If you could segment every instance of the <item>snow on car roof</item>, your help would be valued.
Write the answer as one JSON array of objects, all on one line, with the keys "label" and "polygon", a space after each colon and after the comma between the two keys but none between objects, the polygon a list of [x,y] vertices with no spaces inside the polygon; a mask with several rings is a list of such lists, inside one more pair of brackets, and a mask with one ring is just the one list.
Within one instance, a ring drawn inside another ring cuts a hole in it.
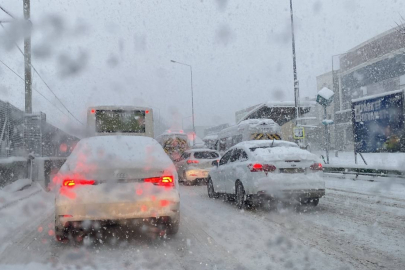
[{"label": "snow on car roof", "polygon": [[306,150],[301,149],[297,147],[285,147],[285,145],[279,145],[279,147],[257,148],[252,153],[257,159],[266,160],[310,160],[315,162],[318,161],[317,156],[313,154]]},{"label": "snow on car roof", "polygon": [[258,148],[253,152],[251,153],[257,158],[263,160],[310,160],[315,162],[319,159],[318,158],[317,156],[309,152],[309,151],[294,147],[271,147],[267,148]]},{"label": "snow on car roof", "polygon": [[109,167],[126,167],[149,168],[153,168],[157,167],[162,168],[167,168],[173,165],[172,162],[158,142],[152,138],[140,136],[99,136],[87,138],[80,140],[66,162],[70,170],[79,169],[80,166],[89,167],[89,164],[96,166]]},{"label": "snow on car roof", "polygon": [[248,120],[244,120],[239,123],[242,124],[251,124],[249,125],[260,124],[264,123],[267,124],[275,124],[274,120],[270,119],[246,119]]},{"label": "snow on car roof", "polygon": [[246,141],[238,143],[235,147],[248,147],[246,148],[262,147],[269,146],[273,144],[273,146],[277,146],[294,147],[298,148],[298,145],[295,143],[287,141],[279,140],[252,140],[250,141]]},{"label": "snow on car roof", "polygon": [[[239,143],[234,147],[246,147],[250,149],[257,148],[251,152],[256,158],[264,160],[309,160],[316,161],[318,160],[317,156],[313,154],[306,150],[300,149],[297,144],[292,142],[279,140],[274,140],[274,145],[272,140],[258,140],[254,141],[247,141]],[[273,145],[273,147],[269,146]]]}]

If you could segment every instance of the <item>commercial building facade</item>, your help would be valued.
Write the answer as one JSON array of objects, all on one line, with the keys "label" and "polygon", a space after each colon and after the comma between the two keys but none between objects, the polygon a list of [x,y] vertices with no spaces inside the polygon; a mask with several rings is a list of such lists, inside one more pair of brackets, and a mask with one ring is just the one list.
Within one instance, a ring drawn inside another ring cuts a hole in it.
[{"label": "commercial building facade", "polygon": [[354,99],[369,97],[377,94],[386,93],[405,88],[405,34],[400,32],[397,27],[379,35],[361,44],[339,56],[340,65],[340,69],[332,73],[333,89],[335,93],[334,112],[334,121],[335,147],[339,150],[352,150],[354,144],[353,140],[352,113],[351,104]]}]

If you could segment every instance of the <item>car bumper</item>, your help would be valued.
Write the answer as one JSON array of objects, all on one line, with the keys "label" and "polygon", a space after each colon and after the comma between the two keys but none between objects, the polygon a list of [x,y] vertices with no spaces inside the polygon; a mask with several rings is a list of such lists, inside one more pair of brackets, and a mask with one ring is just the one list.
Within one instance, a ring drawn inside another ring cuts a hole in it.
[{"label": "car bumper", "polygon": [[322,194],[322,189],[324,194],[325,187],[325,183],[322,173],[300,174],[280,174],[282,173],[273,174],[269,173],[266,177],[259,177],[255,179],[252,179],[252,185],[250,186],[252,189],[248,191],[248,194],[266,194],[270,195],[274,197],[283,197],[289,194],[293,195],[303,193],[301,194],[305,194],[311,191],[315,191],[315,194],[319,189],[319,194]]},{"label": "car bumper", "polygon": [[266,199],[295,199],[300,200],[320,198],[324,196],[325,196],[325,189],[308,189],[306,190],[282,190],[275,193],[269,193],[265,191],[260,191],[256,194],[261,198]]},{"label": "car bumper", "polygon": [[168,217],[175,220],[179,216],[180,204],[179,196],[177,191],[173,190],[173,192],[169,192],[169,194],[161,194],[145,196],[139,196],[131,201],[131,200],[124,201],[122,200],[104,200],[101,198],[95,202],[91,202],[88,200],[74,200],[62,197],[56,199],[55,204],[55,227],[65,227],[73,222],[92,221],[119,221],[137,219]]},{"label": "car bumper", "polygon": [[209,170],[203,169],[190,169],[185,172],[185,181],[194,181],[198,179],[207,179],[209,174]]}]

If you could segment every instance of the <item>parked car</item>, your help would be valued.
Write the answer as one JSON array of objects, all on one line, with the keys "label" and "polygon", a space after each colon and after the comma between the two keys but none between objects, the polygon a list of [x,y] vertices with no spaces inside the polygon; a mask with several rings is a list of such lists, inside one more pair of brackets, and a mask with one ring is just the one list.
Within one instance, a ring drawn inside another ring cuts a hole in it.
[{"label": "parked car", "polygon": [[158,142],[151,138],[138,136],[116,136],[112,135],[86,138],[81,140],[55,177],[54,182],[57,192],[55,202],[55,234],[58,241],[64,240],[73,235],[91,230],[94,226],[99,228],[110,223],[144,225],[159,226],[168,234],[176,234],[179,228],[180,216],[180,200],[178,188],[178,176],[174,165]]},{"label": "parked car", "polygon": [[306,150],[300,149],[297,144],[285,141],[265,140],[267,141],[250,141],[242,142],[229,149],[222,157],[219,162],[214,160],[213,165],[215,166],[209,173],[207,188],[209,197],[218,197],[219,194],[226,194],[235,198],[237,206],[240,208],[247,204],[258,204],[265,201],[280,200],[288,200],[295,199],[299,201],[303,204],[316,206],[319,202],[320,198],[325,195],[325,183],[323,179],[322,166],[317,157]]},{"label": "parked car", "polygon": [[180,181],[187,185],[195,184],[198,182],[207,182],[209,172],[213,166],[212,163],[213,160],[219,160],[220,156],[218,152],[214,150],[208,149],[192,149],[184,152],[181,156],[179,160],[177,160],[175,164],[176,166]]}]

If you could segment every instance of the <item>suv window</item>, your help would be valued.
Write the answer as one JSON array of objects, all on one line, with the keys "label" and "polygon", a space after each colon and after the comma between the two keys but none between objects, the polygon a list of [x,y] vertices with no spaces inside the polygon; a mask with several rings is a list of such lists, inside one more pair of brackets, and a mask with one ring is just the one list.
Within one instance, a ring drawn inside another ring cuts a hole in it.
[{"label": "suv window", "polygon": [[233,150],[229,150],[231,151],[226,152],[224,156],[221,159],[219,163],[219,166],[226,164],[230,158],[232,154]]},{"label": "suv window", "polygon": [[194,158],[199,159],[214,159],[219,157],[219,154],[215,152],[209,151],[206,151],[202,152],[195,152],[194,154]]}]

